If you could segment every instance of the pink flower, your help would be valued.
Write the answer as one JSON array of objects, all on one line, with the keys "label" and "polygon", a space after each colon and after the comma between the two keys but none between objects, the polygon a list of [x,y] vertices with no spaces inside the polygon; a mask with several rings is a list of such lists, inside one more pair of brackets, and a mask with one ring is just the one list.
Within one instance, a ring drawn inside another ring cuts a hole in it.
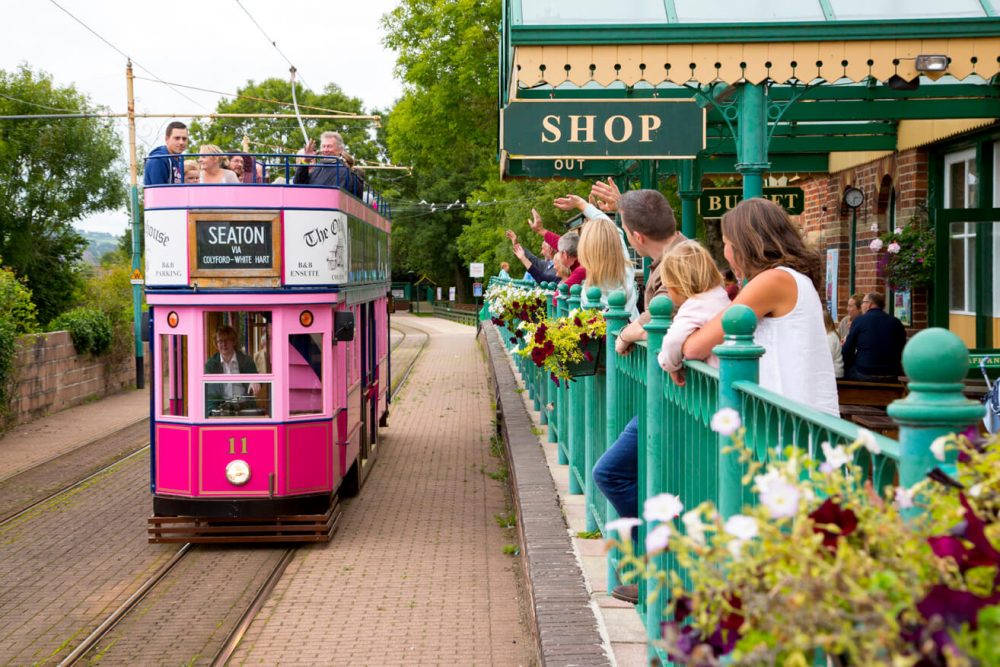
[{"label": "pink flower", "polygon": [[896,242],[893,242],[888,245],[886,249],[888,253],[893,254],[897,254],[900,252],[901,248],[900,244]]},{"label": "pink flower", "polygon": [[869,245],[870,250],[877,252],[882,250],[884,245],[883,241],[879,237],[871,241]]}]

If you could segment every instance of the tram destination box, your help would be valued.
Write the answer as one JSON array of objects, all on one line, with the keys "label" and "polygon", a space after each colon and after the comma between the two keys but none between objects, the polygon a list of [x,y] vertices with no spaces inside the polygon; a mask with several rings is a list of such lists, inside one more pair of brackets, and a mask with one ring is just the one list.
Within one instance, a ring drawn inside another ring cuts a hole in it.
[{"label": "tram destination box", "polygon": [[280,253],[276,254],[276,249],[280,249],[280,215],[272,211],[256,212],[222,212],[204,213],[192,212],[189,228],[189,240],[191,276],[197,278],[281,278],[281,262]]}]

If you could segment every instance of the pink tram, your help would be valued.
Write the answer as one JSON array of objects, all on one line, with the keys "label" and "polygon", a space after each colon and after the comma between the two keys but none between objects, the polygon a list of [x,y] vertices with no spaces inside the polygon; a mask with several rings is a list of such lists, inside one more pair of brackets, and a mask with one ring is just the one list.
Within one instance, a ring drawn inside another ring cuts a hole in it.
[{"label": "pink tram", "polygon": [[148,526],[150,542],[207,542],[328,541],[334,532],[339,514],[337,498],[357,492],[376,457],[379,425],[385,426],[389,399],[389,242],[391,226],[378,197],[358,187],[245,184],[174,184],[145,188],[145,286],[150,315],[151,413],[151,486],[154,510]]}]

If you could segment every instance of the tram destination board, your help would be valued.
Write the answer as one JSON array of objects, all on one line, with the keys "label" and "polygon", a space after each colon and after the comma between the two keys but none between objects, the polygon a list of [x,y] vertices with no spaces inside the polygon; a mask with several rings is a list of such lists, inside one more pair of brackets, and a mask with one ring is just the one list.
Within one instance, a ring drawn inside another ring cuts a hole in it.
[{"label": "tram destination board", "polygon": [[193,250],[191,265],[193,276],[269,276],[280,275],[280,259],[275,256],[275,249],[280,247],[279,234],[279,217],[272,212],[262,213],[225,213],[203,214],[196,217],[191,232],[194,237],[190,246]]}]

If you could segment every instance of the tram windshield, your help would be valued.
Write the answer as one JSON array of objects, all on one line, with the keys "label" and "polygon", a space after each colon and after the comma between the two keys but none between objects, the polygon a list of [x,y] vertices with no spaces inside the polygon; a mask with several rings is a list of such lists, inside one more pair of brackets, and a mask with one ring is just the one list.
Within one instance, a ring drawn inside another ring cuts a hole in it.
[{"label": "tram windshield", "polygon": [[[206,379],[204,384],[205,418],[237,417],[242,418],[267,418],[271,416],[271,312],[267,311],[206,311],[204,321],[204,372]],[[227,376],[226,382],[213,378],[208,382],[208,376]]]}]

